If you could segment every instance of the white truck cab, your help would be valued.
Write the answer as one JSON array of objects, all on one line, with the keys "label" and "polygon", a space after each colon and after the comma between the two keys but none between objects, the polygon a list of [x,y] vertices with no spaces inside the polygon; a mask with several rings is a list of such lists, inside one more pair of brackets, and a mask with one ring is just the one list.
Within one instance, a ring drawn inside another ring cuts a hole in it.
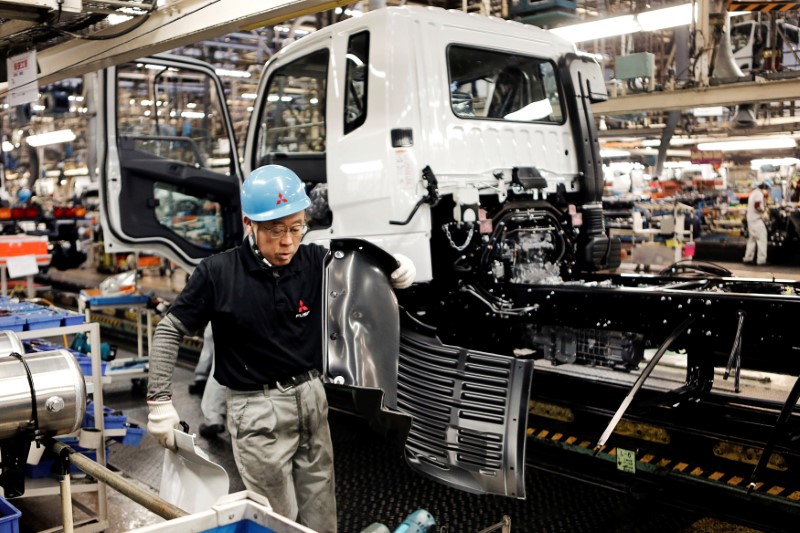
[{"label": "white truck cab", "polygon": [[[408,255],[416,263],[418,292],[410,290],[413,319],[403,327],[397,359],[380,358],[397,390],[376,403],[412,418],[406,449],[408,463],[424,474],[465,490],[524,498],[525,429],[533,360],[513,354],[481,352],[443,342],[418,321],[443,287],[459,286],[501,316],[509,311],[495,287],[534,285],[620,264],[619,242],[606,235],[601,203],[603,178],[591,104],[607,97],[600,67],[568,42],[541,29],[513,22],[433,8],[383,8],[314,32],[276,53],[265,67],[253,108],[241,164],[221,84],[207,64],[163,55],[120,65],[91,76],[96,146],[95,166],[99,174],[106,251],[141,249],[155,251],[189,268],[209,255],[237,245],[243,234],[239,198],[240,183],[250,170],[269,163],[290,167],[305,181],[313,203],[307,212],[311,229],[303,240],[336,246],[355,238],[369,241],[386,251]],[[555,330],[531,331],[533,341],[551,343]],[[596,361],[592,364],[629,366],[629,362]],[[423,408],[433,397],[440,409]],[[358,377],[346,385],[367,386]]]},{"label": "white truck cab", "polygon": [[549,253],[542,260],[567,272],[576,267],[591,270],[619,264],[613,243],[605,237],[600,203],[603,181],[589,103],[606,98],[601,71],[593,60],[577,54],[572,44],[536,27],[436,8],[384,8],[315,32],[278,52],[265,67],[248,130],[241,170],[235,150],[236,144],[219,84],[206,66],[165,56],[136,61],[102,72],[94,81],[105,98],[105,118],[98,121],[106,236],[110,249],[144,245],[188,267],[239,239],[242,229],[237,219],[239,181],[252,169],[271,163],[287,166],[303,178],[316,201],[306,242],[359,237],[414,259],[420,282],[434,278],[437,233],[457,250],[490,235],[492,215],[526,201],[530,243]]}]

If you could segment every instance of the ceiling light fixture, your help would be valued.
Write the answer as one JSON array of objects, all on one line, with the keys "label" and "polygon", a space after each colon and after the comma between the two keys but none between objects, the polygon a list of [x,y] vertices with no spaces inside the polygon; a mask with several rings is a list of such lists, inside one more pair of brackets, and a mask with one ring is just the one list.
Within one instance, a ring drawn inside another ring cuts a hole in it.
[{"label": "ceiling light fixture", "polygon": [[640,26],[636,21],[634,15],[624,15],[626,16],[617,17],[589,22],[585,23],[555,28],[550,31],[574,43],[634,33],[640,31]]},{"label": "ceiling light fixture", "polygon": [[752,150],[766,150],[773,149],[794,148],[797,142],[791,137],[781,136],[783,137],[759,138],[740,140],[732,140],[716,142],[700,143],[696,146],[699,150],[704,151],[716,150],[723,151]]},{"label": "ceiling light fixture", "polygon": [[631,155],[631,152],[625,150],[613,149],[600,149],[600,156],[603,158],[627,157]]},{"label": "ceiling light fixture", "polygon": [[800,164],[800,159],[789,157],[784,158],[755,159],[751,160],[751,169],[755,170],[759,170],[764,166],[787,166],[796,165]]},{"label": "ceiling light fixture", "polygon": [[692,20],[693,11],[691,3],[639,13],[636,17],[642,31],[649,32],[690,24]]},{"label": "ceiling light fixture", "polygon": [[241,71],[225,69],[215,69],[215,73],[219,76],[223,77],[246,78],[250,78],[252,73],[245,71]]},{"label": "ceiling light fixture", "polygon": [[75,141],[76,137],[75,133],[69,129],[59,130],[28,136],[26,139],[27,144],[33,147],[38,147],[53,144]]},{"label": "ceiling light fixture", "polygon": [[[574,43],[635,33],[640,31],[649,32],[691,24],[693,16],[692,3],[685,4],[659,9],[646,11],[635,15],[628,15],[555,28],[548,30]],[[746,14],[746,12],[731,12],[730,17]]]}]

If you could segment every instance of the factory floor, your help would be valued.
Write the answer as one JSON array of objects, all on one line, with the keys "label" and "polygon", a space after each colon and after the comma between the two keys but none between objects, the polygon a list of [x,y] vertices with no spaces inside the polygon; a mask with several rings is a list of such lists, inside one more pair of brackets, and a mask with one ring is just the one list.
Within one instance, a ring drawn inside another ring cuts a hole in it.
[{"label": "factory floor", "polygon": [[[469,494],[448,488],[414,474],[405,463],[401,449],[395,439],[373,432],[360,418],[336,410],[330,415],[334,446],[340,533],[357,533],[374,522],[384,523],[392,529],[417,508],[427,509],[434,515],[442,531],[449,533],[474,533],[497,523],[505,514],[512,518],[512,532],[559,531],[637,531],[686,532],[713,531],[742,532],[752,530],[689,511],[679,510],[656,501],[642,502],[628,494],[531,468],[526,470],[527,500],[518,500]],[[124,446],[115,442],[110,445],[109,464],[122,475],[155,495],[160,482],[162,448],[146,434],[139,446]],[[61,526],[60,499],[55,495],[11,500],[21,512],[20,532],[56,530]],[[108,494],[108,532],[128,531],[164,520],[110,488]],[[106,405],[124,412],[130,422],[146,426],[147,411],[144,399],[128,378],[115,378],[103,388]],[[179,363],[174,376],[174,402],[180,415],[195,433],[202,421],[199,396],[188,393],[188,386],[193,380],[191,357]],[[197,443],[216,462],[222,465],[230,475],[230,493],[244,489],[233,462],[229,435],[224,433],[215,439],[197,438]],[[731,262],[716,262],[741,277],[800,280],[800,267],[778,265],[758,267]],[[146,273],[140,280],[141,289],[168,300],[173,299],[185,281],[185,274],[175,273],[170,280]],[[65,272],[52,271],[48,275],[50,282],[95,287],[107,276],[86,268]],[[74,499],[89,510],[88,514],[75,506],[75,522],[90,518],[97,505],[95,493],[75,494]],[[120,346],[119,358],[132,357],[135,347]],[[621,270],[633,270],[632,266],[625,265]]]}]

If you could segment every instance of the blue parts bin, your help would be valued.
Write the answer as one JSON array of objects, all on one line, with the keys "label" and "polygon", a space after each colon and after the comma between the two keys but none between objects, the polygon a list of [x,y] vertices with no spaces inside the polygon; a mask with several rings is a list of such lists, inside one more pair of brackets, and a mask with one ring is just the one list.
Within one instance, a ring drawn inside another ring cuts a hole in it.
[{"label": "blue parts bin", "polygon": [[13,314],[9,311],[5,310],[0,310],[0,330],[9,330],[15,332],[22,332],[26,323],[25,317],[20,315]]},{"label": "blue parts bin", "polygon": [[6,500],[2,497],[0,497],[0,533],[19,533],[19,519],[22,513],[18,510]]},{"label": "blue parts bin", "polygon": [[8,297],[0,297],[0,329],[8,329],[16,332],[82,324],[85,320],[82,314],[69,311],[35,304],[27,302],[20,302]]},{"label": "blue parts bin", "polygon": [[[113,410],[110,408],[105,406],[103,407],[104,419],[104,429],[120,429],[125,427],[127,420],[127,416],[118,411]],[[86,428],[93,428],[97,427],[96,425],[94,405],[92,401],[87,404],[87,411],[82,426]]]},{"label": "blue parts bin", "polygon": [[145,303],[149,301],[151,297],[150,295],[137,293],[127,294],[122,294],[113,296],[103,295],[100,290],[94,289],[89,289],[80,291],[80,296],[85,300],[89,307],[96,306],[132,305]]}]

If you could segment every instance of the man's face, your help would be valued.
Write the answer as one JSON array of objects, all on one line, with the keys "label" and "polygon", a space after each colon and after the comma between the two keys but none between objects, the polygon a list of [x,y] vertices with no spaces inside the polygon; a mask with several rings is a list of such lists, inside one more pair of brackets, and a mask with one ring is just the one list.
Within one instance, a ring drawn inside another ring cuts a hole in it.
[{"label": "man's face", "polygon": [[245,224],[250,224],[254,232],[257,246],[262,255],[274,266],[283,266],[288,265],[296,252],[302,238],[303,232],[297,230],[305,224],[305,211],[299,212],[279,219],[263,222],[250,221],[246,216],[244,220]]}]

